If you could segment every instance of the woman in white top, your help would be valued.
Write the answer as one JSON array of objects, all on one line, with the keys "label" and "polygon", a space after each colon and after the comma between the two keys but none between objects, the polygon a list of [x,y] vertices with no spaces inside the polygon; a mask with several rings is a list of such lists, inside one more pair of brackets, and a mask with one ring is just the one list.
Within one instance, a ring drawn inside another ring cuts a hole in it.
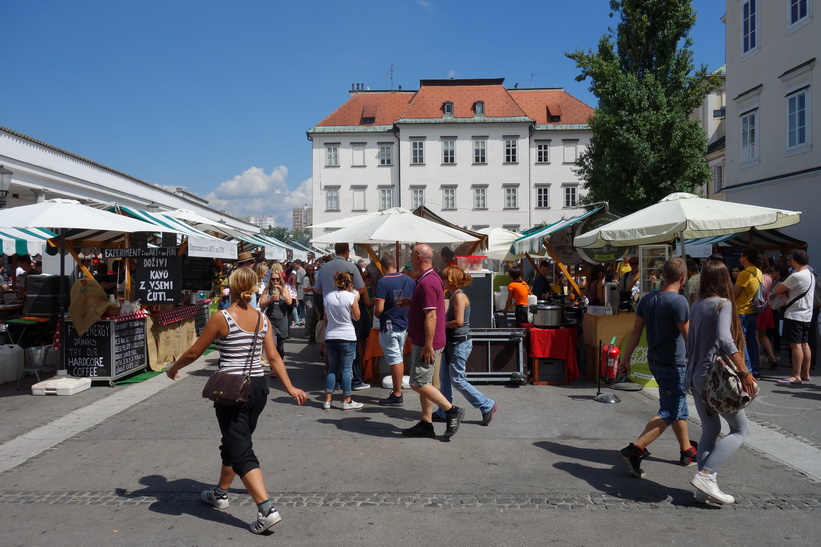
[{"label": "woman in white top", "polygon": [[343,393],[343,410],[352,410],[361,409],[364,405],[351,400],[352,367],[356,351],[356,332],[352,321],[360,319],[359,292],[354,290],[351,274],[339,271],[334,277],[334,284],[337,290],[326,293],[323,300],[325,319],[327,323],[325,338],[325,346],[329,364],[329,368],[326,377],[326,393],[323,408],[330,411],[332,395],[340,375]]},{"label": "woman in white top", "polygon": [[250,526],[251,531],[260,534],[281,520],[268,495],[258,460],[254,453],[251,436],[267,401],[269,390],[260,359],[261,349],[265,350],[271,369],[275,371],[287,392],[302,405],[306,399],[306,393],[292,385],[284,365],[275,349],[272,332],[266,317],[250,305],[259,279],[251,268],[238,268],[228,279],[233,303],[227,309],[212,315],[199,338],[165,373],[171,380],[177,379],[179,370],[195,361],[215,340],[220,353],[220,368],[231,374],[243,374],[250,366],[251,386],[247,403],[234,406],[214,405],[222,437],[220,449],[222,464],[217,485],[202,492],[201,499],[206,503],[221,509],[227,508],[229,504],[227,492],[237,474],[257,505],[257,518]]}]

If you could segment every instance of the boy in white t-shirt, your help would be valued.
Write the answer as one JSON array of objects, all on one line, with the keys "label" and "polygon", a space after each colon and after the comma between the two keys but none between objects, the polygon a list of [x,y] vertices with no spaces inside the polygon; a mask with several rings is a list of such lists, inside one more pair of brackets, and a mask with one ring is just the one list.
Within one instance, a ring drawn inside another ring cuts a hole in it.
[{"label": "boy in white t-shirt", "polygon": [[789,343],[792,359],[792,375],[776,382],[782,385],[799,385],[803,382],[810,381],[809,373],[811,361],[811,353],[809,345],[809,333],[813,310],[813,303],[815,284],[815,277],[809,268],[807,251],[802,250],[794,250],[791,255],[791,262],[794,272],[780,285],[774,290],[775,294],[787,293],[788,303],[782,310],[784,321],[781,339]]}]

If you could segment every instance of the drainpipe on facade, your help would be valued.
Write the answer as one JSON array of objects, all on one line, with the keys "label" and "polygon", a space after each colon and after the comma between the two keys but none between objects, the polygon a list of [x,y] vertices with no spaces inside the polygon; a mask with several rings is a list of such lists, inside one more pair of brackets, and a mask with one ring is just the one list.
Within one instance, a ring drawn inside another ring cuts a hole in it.
[{"label": "drainpipe on facade", "polygon": [[398,200],[397,207],[402,207],[401,186],[401,161],[400,143],[399,130],[398,126],[394,124],[393,132],[395,137],[397,141],[397,151],[396,155],[397,161],[397,192]]}]

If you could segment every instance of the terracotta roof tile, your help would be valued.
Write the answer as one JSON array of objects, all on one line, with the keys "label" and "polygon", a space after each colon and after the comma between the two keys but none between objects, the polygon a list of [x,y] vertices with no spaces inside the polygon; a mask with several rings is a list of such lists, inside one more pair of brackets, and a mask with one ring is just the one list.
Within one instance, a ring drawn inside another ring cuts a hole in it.
[{"label": "terracotta roof tile", "polygon": [[445,102],[452,102],[454,106],[453,118],[474,118],[473,106],[476,101],[484,101],[485,117],[518,117],[527,116],[502,85],[478,85],[456,86],[422,86],[401,116],[406,119],[443,118],[443,111],[442,107]]},{"label": "terracotta roof tile", "polygon": [[[415,93],[405,91],[369,92],[365,91],[355,94],[335,111],[320,122],[317,126],[348,126],[371,125],[391,125],[400,118],[402,111],[407,107],[408,103],[413,97]],[[364,123],[370,117],[374,118],[372,123]]]},{"label": "terracotta roof tile", "polygon": [[[560,123],[565,124],[585,124],[593,114],[594,110],[562,89],[509,89],[510,94],[526,114],[538,124]],[[560,122],[552,122],[550,116],[560,116]]]}]

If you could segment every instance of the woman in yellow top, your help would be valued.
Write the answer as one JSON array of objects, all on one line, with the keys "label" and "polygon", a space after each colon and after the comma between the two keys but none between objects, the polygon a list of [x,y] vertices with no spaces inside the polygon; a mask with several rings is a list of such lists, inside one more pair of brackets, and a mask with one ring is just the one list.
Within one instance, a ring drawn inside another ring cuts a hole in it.
[{"label": "woman in yellow top", "polygon": [[524,323],[528,323],[528,297],[530,293],[529,286],[525,281],[521,279],[521,270],[517,268],[512,268],[509,272],[512,281],[508,286],[508,297],[503,311],[506,316],[512,302],[515,306],[514,312],[517,327],[519,327]]}]

